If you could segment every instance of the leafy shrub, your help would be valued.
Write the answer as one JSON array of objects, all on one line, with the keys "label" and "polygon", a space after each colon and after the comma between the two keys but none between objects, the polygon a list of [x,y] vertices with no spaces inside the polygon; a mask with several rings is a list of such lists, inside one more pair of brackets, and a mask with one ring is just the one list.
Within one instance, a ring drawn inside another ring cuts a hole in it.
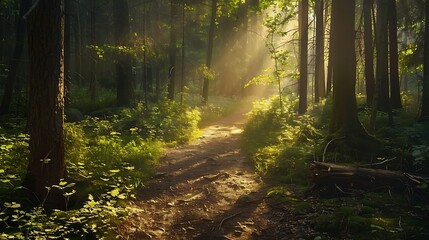
[{"label": "leafy shrub", "polygon": [[269,173],[278,173],[280,180],[284,182],[305,183],[309,172],[308,167],[308,159],[310,159],[317,144],[321,137],[320,130],[316,129],[314,117],[307,115],[297,115],[294,110],[296,107],[297,99],[286,96],[282,104],[283,109],[280,108],[279,98],[275,97],[271,99],[255,103],[255,107],[249,115],[249,120],[244,130],[243,137],[243,147],[246,152],[250,154],[255,164],[257,171],[263,176],[269,175]]},{"label": "leafy shrub", "polygon": [[143,138],[156,138],[168,142],[186,143],[194,137],[195,137],[198,130],[197,126],[200,120],[200,115],[198,110],[189,107],[173,101],[163,101],[146,109],[143,103],[139,103],[137,107],[123,110],[121,114],[121,120],[117,124],[118,127],[122,132],[127,131],[140,134]]}]

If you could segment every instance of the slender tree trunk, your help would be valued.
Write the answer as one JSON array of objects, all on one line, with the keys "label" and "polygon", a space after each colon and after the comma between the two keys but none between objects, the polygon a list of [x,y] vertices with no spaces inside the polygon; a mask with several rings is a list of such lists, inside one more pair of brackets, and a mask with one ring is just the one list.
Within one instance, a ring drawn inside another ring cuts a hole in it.
[{"label": "slender tree trunk", "polygon": [[402,108],[401,98],[400,93],[399,72],[398,59],[398,50],[397,27],[397,17],[396,0],[388,0],[388,9],[389,7],[388,15],[389,21],[388,19],[389,29],[389,48],[390,58],[390,89],[391,107],[394,109]]},{"label": "slender tree trunk", "polygon": [[307,110],[307,96],[308,74],[308,63],[307,65],[308,59],[308,0],[303,0],[300,2],[299,19],[299,25],[300,47],[300,62],[299,69],[300,67],[299,89],[298,87],[299,95],[299,105],[298,114],[304,114]]},{"label": "slender tree trunk", "polygon": [[429,121],[429,1],[425,1],[425,16],[424,49],[424,57],[423,84],[423,89],[422,102],[420,115],[419,120],[422,121]]},{"label": "slender tree trunk", "polygon": [[[160,23],[159,18],[159,13],[160,7],[159,2],[158,0],[154,0],[153,2],[151,16],[152,22],[151,20],[153,35],[155,52],[158,53],[160,48],[159,40],[158,38],[161,34],[161,29],[159,23]],[[160,100],[161,96],[161,84],[160,71],[160,67],[161,63],[159,55],[155,54],[154,66],[155,78],[155,101],[157,102]]]},{"label": "slender tree trunk", "polygon": [[82,53],[81,55],[82,50],[81,35],[81,31],[80,10],[80,0],[75,0],[75,4],[74,9],[75,9],[74,16],[74,31],[73,29],[74,35],[74,45],[75,57],[74,62],[75,60],[75,66],[76,84],[81,87],[82,73],[82,63],[81,59]]},{"label": "slender tree trunk", "polygon": [[[97,57],[93,50],[91,52],[89,62],[90,66],[89,73],[89,86],[90,96],[91,100],[95,100],[97,95],[97,88],[96,69],[95,71],[96,66],[96,62],[95,62]],[[89,38],[90,45],[95,45],[96,43],[96,8],[95,4],[96,4],[95,0],[90,0],[90,40]]]},{"label": "slender tree trunk", "polygon": [[[326,96],[328,96],[331,94],[332,88],[332,61],[333,51],[332,53],[333,47],[331,38],[329,38],[328,49],[328,58],[327,69],[326,92]],[[328,1],[325,1],[326,5],[325,7],[326,13],[325,11],[325,16],[328,17],[329,13],[330,11],[331,13],[330,26],[329,31],[329,35],[332,36],[332,5],[330,8]],[[330,9],[331,11],[328,10]]]},{"label": "slender tree trunk", "polygon": [[47,208],[64,208],[64,201],[61,194],[53,188],[49,194],[47,188],[59,183],[61,178],[65,178],[66,170],[64,159],[63,125],[64,111],[64,47],[63,43],[64,35],[64,19],[62,13],[61,1],[55,0],[40,0],[30,15],[29,20],[29,46],[30,68],[30,95],[29,104],[30,114],[28,123],[30,135],[29,147],[30,149],[30,157],[26,176],[23,185],[37,197],[35,204],[39,204],[44,203]]},{"label": "slender tree trunk", "polygon": [[20,7],[20,12],[17,20],[16,27],[16,36],[13,56],[9,67],[9,71],[8,75],[6,79],[5,91],[3,97],[0,108],[0,115],[9,113],[14,87],[17,77],[21,59],[21,57],[24,47],[25,34],[26,30],[25,23],[23,19],[24,14],[26,13],[31,6],[31,0],[21,0]]},{"label": "slender tree trunk", "polygon": [[170,100],[174,100],[175,96],[176,63],[177,41],[177,28],[178,8],[178,4],[174,1],[176,0],[170,0],[171,11],[170,34],[169,58],[170,65],[169,70],[168,96],[169,101]]},{"label": "slender tree trunk", "polygon": [[[209,70],[211,67],[212,58],[213,52],[214,39],[216,23],[217,8],[218,6],[218,0],[212,0],[211,13],[211,17],[209,30],[208,37],[209,37],[208,44],[206,61],[206,65]],[[209,83],[209,79],[205,76],[203,87],[203,92],[202,94],[203,102],[205,105],[208,101]]]},{"label": "slender tree trunk", "polygon": [[[134,85],[132,77],[132,67],[131,65],[132,61],[131,56],[125,53],[118,53],[116,68],[117,97],[117,106],[129,106],[134,98]],[[129,44],[130,32],[129,11],[128,4],[128,0],[114,0],[113,3],[114,32],[115,42],[117,46],[125,46]]]},{"label": "slender tree trunk", "polygon": [[372,15],[372,11],[374,0],[364,0],[363,5],[364,29],[364,41],[365,51],[364,55],[365,61],[365,78],[366,88],[367,104],[371,106],[374,96],[375,81],[374,76],[374,61],[373,63],[374,55],[373,44]]},{"label": "slender tree trunk", "polygon": [[183,101],[184,90],[185,80],[185,65],[186,53],[185,48],[186,44],[185,40],[186,40],[185,30],[186,10],[186,5],[184,1],[182,4],[182,50],[181,55],[182,59],[181,64],[181,78],[180,93],[181,93],[180,98],[180,102],[182,105]]},{"label": "slender tree trunk", "polygon": [[65,17],[64,15],[65,20],[64,39],[64,77],[65,89],[64,94],[65,102],[65,106],[69,106],[70,102],[71,92],[71,41],[71,14],[72,8],[71,1],[64,0],[64,9]]},{"label": "slender tree trunk", "polygon": [[324,4],[324,0],[316,0],[315,4],[316,24],[316,51],[315,74],[315,102],[318,103],[320,98],[325,98],[325,74],[324,67],[325,69],[324,60]]},{"label": "slender tree trunk", "polygon": [[376,80],[379,84],[377,85],[381,87],[376,89],[378,92],[379,98],[378,105],[378,109],[388,112],[390,108],[389,85],[389,70],[388,63],[389,65],[388,52],[388,9],[387,0],[377,0],[377,8],[376,31],[376,48],[377,52],[376,61]]}]

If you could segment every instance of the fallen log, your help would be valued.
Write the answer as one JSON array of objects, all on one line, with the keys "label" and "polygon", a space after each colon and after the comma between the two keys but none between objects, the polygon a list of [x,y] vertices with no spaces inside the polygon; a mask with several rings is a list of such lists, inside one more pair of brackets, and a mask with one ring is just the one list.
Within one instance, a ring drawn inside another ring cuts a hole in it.
[{"label": "fallen log", "polygon": [[398,171],[387,170],[362,167],[320,162],[313,162],[311,166],[312,176],[312,181],[315,183],[316,187],[327,186],[334,186],[338,188],[348,188],[359,189],[369,191],[378,191],[388,188],[386,189],[397,191],[404,191],[412,192],[417,188],[427,190],[427,185],[429,178],[410,174]]}]

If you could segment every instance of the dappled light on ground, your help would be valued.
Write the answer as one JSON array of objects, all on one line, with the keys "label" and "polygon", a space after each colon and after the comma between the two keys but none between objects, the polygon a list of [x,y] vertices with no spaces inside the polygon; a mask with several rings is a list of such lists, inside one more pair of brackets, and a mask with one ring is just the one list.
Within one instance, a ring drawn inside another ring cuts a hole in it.
[{"label": "dappled light on ground", "polygon": [[[146,187],[139,195],[134,207],[139,210],[127,221],[123,238],[138,239],[206,239],[219,238],[250,239],[259,235],[261,229],[267,226],[268,222],[260,217],[267,213],[267,206],[264,200],[266,190],[255,173],[250,162],[246,158],[239,148],[242,129],[245,116],[241,113],[204,129],[200,138],[189,145],[168,150],[162,165],[153,179],[146,183]],[[231,120],[239,119],[243,121],[231,124]]]}]

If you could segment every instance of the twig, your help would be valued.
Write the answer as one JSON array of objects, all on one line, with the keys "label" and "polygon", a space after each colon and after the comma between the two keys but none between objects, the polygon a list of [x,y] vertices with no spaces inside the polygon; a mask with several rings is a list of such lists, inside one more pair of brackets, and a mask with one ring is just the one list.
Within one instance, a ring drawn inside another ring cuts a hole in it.
[{"label": "twig", "polygon": [[40,1],[41,0],[37,0],[29,10],[24,14],[23,19],[26,20],[28,16],[36,7]]},{"label": "twig", "polygon": [[326,145],[323,153],[322,162],[325,162],[325,155],[328,147],[330,143],[336,140],[339,140],[347,138],[345,137],[347,136],[343,136],[341,137],[335,138],[330,140]]},{"label": "twig", "polygon": [[394,158],[387,159],[383,161],[378,163],[368,164],[358,165],[361,167],[374,166],[381,165],[388,162],[392,161],[396,159],[396,157],[392,157]]},{"label": "twig", "polygon": [[219,225],[219,229],[220,231],[224,222],[237,216],[243,212],[239,212],[237,213],[236,213],[227,217],[226,217],[223,219],[222,220]]}]

